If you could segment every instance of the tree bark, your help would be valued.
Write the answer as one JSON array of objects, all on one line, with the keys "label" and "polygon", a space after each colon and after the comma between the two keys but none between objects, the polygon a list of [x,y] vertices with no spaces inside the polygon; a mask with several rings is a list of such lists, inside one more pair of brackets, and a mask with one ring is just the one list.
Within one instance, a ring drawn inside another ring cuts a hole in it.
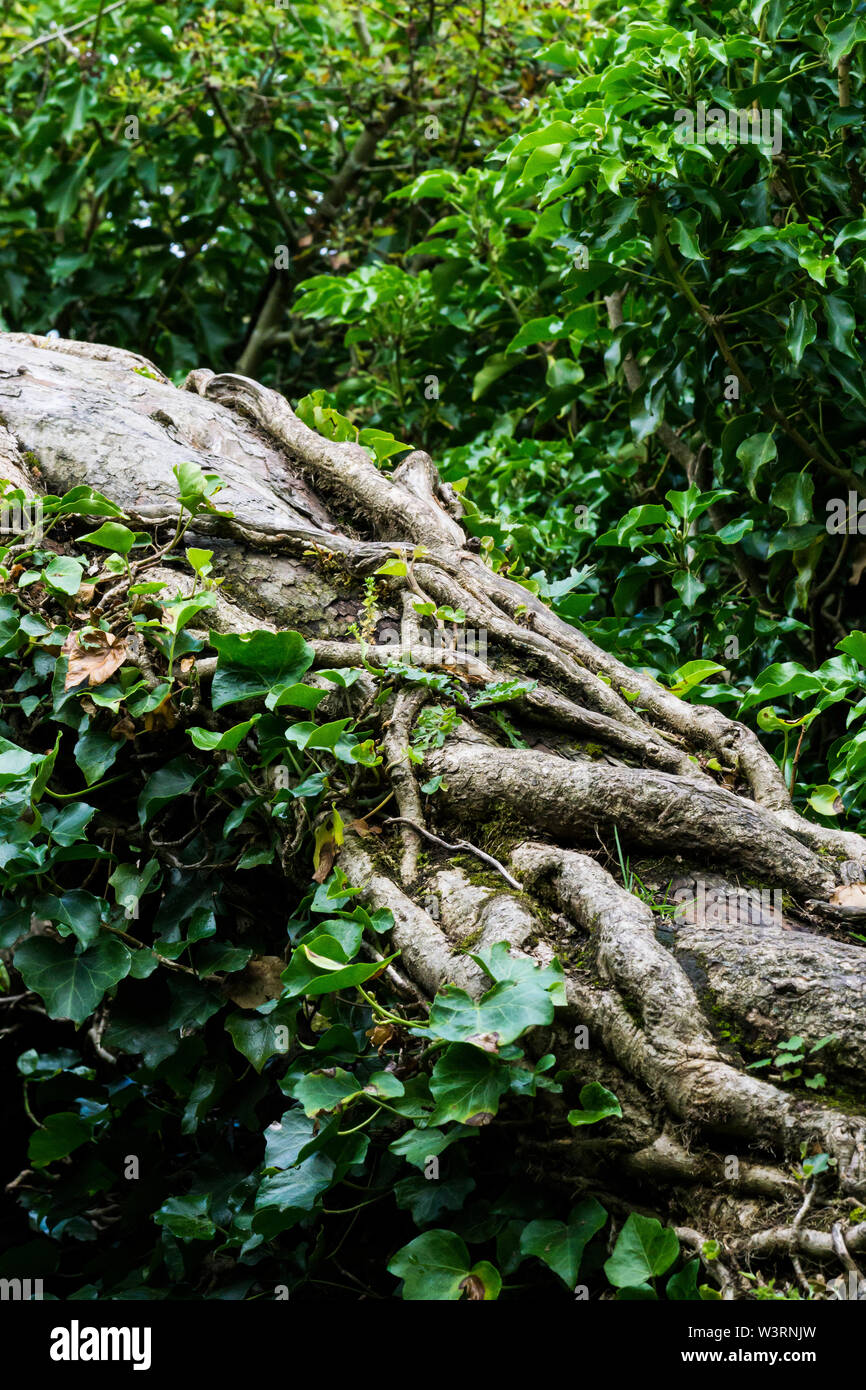
[{"label": "tree bark", "polygon": [[[351,188],[373,158],[379,143],[406,110],[408,105],[402,96],[390,101],[380,118],[365,125],[332,179],[315,211],[304,220],[305,241],[310,242],[303,253],[308,258],[311,252],[318,249],[322,232],[337,217]],[[257,371],[269,350],[276,342],[291,295],[292,284],[295,278],[294,263],[298,256],[298,236],[287,225],[288,249],[292,258],[292,269],[282,272],[272,268],[259,312],[250,325],[248,336],[237,362],[238,373],[252,374]],[[286,223],[285,215],[277,204],[278,220]],[[241,138],[232,130],[223,112],[223,118],[239,144]],[[265,176],[266,187],[271,199],[275,201],[269,182]]]},{"label": "tree bark", "polygon": [[[401,973],[426,997],[450,980],[479,995],[490,983],[466,951],[502,940],[540,963],[557,954],[565,966],[568,1000],[552,1028],[532,1041],[539,1053],[553,1051],[578,1085],[599,1079],[619,1096],[624,1117],[562,1138],[561,1114],[518,1140],[567,1186],[662,1215],[692,1237],[721,1240],[724,1297],[749,1296],[741,1269],[802,1259],[840,1271],[838,1229],[866,1197],[866,1103],[862,1081],[866,1027],[866,967],[850,926],[858,919],[831,901],[835,887],[866,878],[866,839],[811,823],[795,811],[778,768],[753,732],[710,707],[692,706],[600,649],[515,581],[490,569],[466,541],[456,500],[425,453],[412,453],[391,475],[378,469],[361,446],[325,440],[303,424],[280,395],[243,376],[196,370],[178,390],[145,358],[97,345],[0,334],[0,475],[56,494],[84,482],[111,496],[136,526],[162,539],[179,514],[172,466],[190,459],[223,478],[220,506],[233,514],[195,520],[225,580],[211,624],[224,632],[293,627],[312,643],[318,668],[366,664],[368,670],[350,692],[383,747],[393,801],[371,837],[347,833],[339,863],[370,904],[391,908]],[[370,670],[396,658],[448,671],[472,697],[488,682],[518,679],[532,687],[499,706],[525,746],[516,748],[483,706],[464,705],[443,746],[427,749],[419,775],[405,753],[418,717],[437,693],[408,684],[378,708]],[[820,1053],[827,1084],[821,1092],[784,1080],[777,1066],[748,1071],[794,1033],[813,1044],[829,1033],[838,1037]],[[412,604],[424,599],[464,610],[476,650],[437,649]],[[374,628],[360,638],[366,579],[396,556],[404,558],[406,574],[376,578]],[[803,1156],[821,1152],[833,1160],[803,1221]],[[743,891],[776,895],[754,914]],[[866,1247],[863,1225],[847,1232],[850,1252]],[[418,783],[439,775],[442,790],[422,799]],[[686,884],[686,911],[674,912],[670,892]],[[208,682],[216,662],[200,659],[197,679]],[[181,592],[191,581],[166,569]],[[287,846],[286,872],[301,873]]]}]

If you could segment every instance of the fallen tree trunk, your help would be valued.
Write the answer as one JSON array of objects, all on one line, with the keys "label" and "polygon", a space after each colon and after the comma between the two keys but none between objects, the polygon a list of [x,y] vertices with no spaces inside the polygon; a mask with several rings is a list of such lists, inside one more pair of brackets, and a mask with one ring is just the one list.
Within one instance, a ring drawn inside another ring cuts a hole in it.
[{"label": "fallen tree trunk", "polygon": [[[477,996],[490,982],[466,951],[505,939],[513,950],[546,964],[556,952],[566,967],[567,1003],[537,1042],[584,1081],[599,1080],[622,1099],[622,1119],[609,1119],[604,1138],[573,1132],[567,1143],[533,1131],[519,1141],[576,1191],[591,1192],[622,1210],[630,1203],[723,1244],[725,1297],[748,1296],[739,1267],[766,1258],[832,1260],[851,1209],[866,1201],[866,1128],[861,1074],[866,988],[860,946],[830,940],[815,905],[844,920],[829,902],[837,885],[866,878],[866,839],[808,822],[794,810],[778,768],[751,731],[713,709],[685,703],[649,678],[630,670],[553,614],[523,586],[490,569],[466,540],[458,502],[425,453],[413,453],[389,476],[357,444],[336,443],[315,434],[281,396],[237,375],[195,371],[178,390],[144,359],[108,348],[14,334],[0,335],[0,474],[30,490],[58,493],[84,483],[106,493],[136,527],[165,542],[179,517],[173,468],[186,460],[220,476],[219,514],[202,514],[193,530],[214,551],[214,569],[226,577],[209,620],[218,631],[299,630],[315,648],[314,669],[360,667],[365,671],[345,696],[386,753],[385,775],[399,813],[383,812],[371,827],[382,833],[359,835],[349,831],[338,861],[368,903],[394,912],[393,947],[401,952],[399,978],[423,998],[451,980]],[[745,922],[659,914],[673,877],[745,883],[784,898],[784,915]],[[437,700],[436,690],[390,677],[394,693],[376,705],[377,673],[388,661],[448,673],[470,698],[440,727],[443,736],[418,743],[423,767],[406,758],[419,719]],[[746,1070],[793,1034],[836,1035],[841,1046],[826,1048],[823,1094],[798,1088],[768,1070]],[[486,682],[518,682],[499,705],[524,746],[470,699]],[[827,1153],[831,1164],[798,1222],[804,1199],[803,1156]],[[459,644],[460,627],[428,613],[442,604],[464,613],[474,650]],[[287,875],[303,880],[299,832],[283,848]],[[363,808],[347,802],[342,819],[369,830]],[[191,575],[152,569],[187,593]],[[197,680],[206,684],[216,663],[206,656],[197,662]],[[441,792],[422,799],[418,781],[441,778]],[[639,891],[617,841],[642,870]],[[151,851],[172,864],[172,850],[153,841]],[[575,1032],[586,1028],[586,1045],[575,1049]],[[849,1248],[863,1248],[863,1226]]]}]

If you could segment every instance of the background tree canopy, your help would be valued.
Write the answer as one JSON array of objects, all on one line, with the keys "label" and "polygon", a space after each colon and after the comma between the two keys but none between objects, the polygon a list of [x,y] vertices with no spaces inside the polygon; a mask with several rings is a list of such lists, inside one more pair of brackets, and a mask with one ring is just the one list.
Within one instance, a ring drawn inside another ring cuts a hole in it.
[{"label": "background tree canopy", "polygon": [[[0,328],[125,348],[152,360],[178,385],[196,367],[251,377],[283,393],[326,440],[360,442],[385,475],[413,448],[432,454],[480,557],[602,648],[691,705],[712,705],[760,734],[800,812],[824,830],[860,831],[866,775],[866,633],[860,630],[866,549],[866,452],[863,75],[866,4],[783,0],[570,4],[500,0],[477,3],[77,0],[66,7],[12,0],[0,27]],[[119,736],[94,723],[101,709],[169,734],[174,663],[197,656],[196,617],[215,602],[213,552],[200,547],[194,522],[221,505],[202,470],[177,475],[197,590],[158,620],[159,680],[114,688],[108,628],[96,646],[109,687],[72,715],[47,624],[17,599],[34,583],[49,606],[78,595],[84,574],[71,549],[4,557],[2,783],[7,797],[1,939],[7,959],[31,913],[57,930],[16,947],[15,968],[48,1012],[25,1017],[3,1104],[20,1146],[9,1161],[18,1199],[1,1271],[60,1273],[70,1296],[245,1298],[275,1287],[323,1297],[494,1298],[511,1285],[570,1297],[577,1282],[632,1297],[719,1296],[671,1228],[621,1207],[617,1242],[601,1233],[612,1210],[587,1189],[523,1183],[501,1132],[480,1137],[478,1116],[549,1100],[562,1078],[524,1046],[564,994],[557,961],[518,980],[504,958],[481,956],[493,986],[480,1005],[443,992],[416,1031],[380,1000],[381,962],[359,954],[394,918],[358,905],[337,860],[343,828],[336,806],[292,847],[306,856],[288,907],[291,954],[282,994],[213,996],[201,982],[273,956],[258,925],[240,946],[195,870],[195,843],[166,863],[102,843],[112,871],[98,893],[84,870],[89,805],[49,786],[69,747],[89,789],[112,777]],[[239,636],[220,637],[211,708],[257,698],[268,706],[202,729],[136,787],[140,827],[196,790],[208,753],[230,805],[225,842],[267,801],[261,784],[233,756],[256,722],[260,753],[283,706],[294,707],[295,801],[357,780],[382,754],[374,735],[347,715],[311,731],[318,692],[303,680],[314,659],[299,634],[295,645],[241,650]],[[99,931],[104,914],[142,910],[173,969],[165,1019],[151,1024],[126,1003],[105,1027],[104,998],[157,970],[157,959]],[[46,509],[65,546],[70,516],[95,517],[89,537],[126,577],[141,536],[102,493],[57,498]],[[413,734],[414,762],[443,745],[457,718],[445,675]],[[269,839],[250,839],[223,877],[228,915],[250,913],[238,878],[275,860]],[[793,1036],[772,1063],[794,1083],[827,1085],[812,1054],[829,1040]],[[573,1129],[622,1117],[621,1101],[600,1081],[585,1081],[569,1118]],[[514,684],[485,687],[502,738],[525,748],[504,707]],[[506,1062],[472,1044],[493,1030],[511,989]],[[119,1216],[115,1174],[132,1152],[145,1172]],[[355,636],[373,637],[377,586],[369,574]],[[699,108],[709,114],[705,140],[683,140],[683,114]],[[104,1048],[141,1059],[136,1071],[103,1075]],[[452,1149],[448,1180],[430,1183],[425,1165]],[[277,1018],[294,1041],[289,1070],[273,1041]],[[790,1283],[771,1270],[758,1296],[783,1298]],[[797,1182],[817,1181],[824,1155],[804,1157]],[[434,1120],[419,1097],[433,1055]],[[710,760],[723,786],[738,790],[735,770]],[[620,876],[637,893],[632,868],[620,849]],[[394,1048],[415,1079],[394,1079]],[[463,621],[434,602],[437,623]],[[332,670],[339,691],[358,679]]]}]

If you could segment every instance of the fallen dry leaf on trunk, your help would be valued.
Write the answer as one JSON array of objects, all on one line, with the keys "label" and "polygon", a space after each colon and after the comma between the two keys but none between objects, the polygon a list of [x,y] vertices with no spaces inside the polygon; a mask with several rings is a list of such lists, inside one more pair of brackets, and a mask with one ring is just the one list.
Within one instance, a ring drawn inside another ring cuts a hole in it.
[{"label": "fallen dry leaf on trunk", "polygon": [[273,956],[253,956],[243,971],[234,973],[224,982],[223,989],[228,998],[242,1008],[255,1008],[271,999],[279,998],[283,988],[281,974],[287,968],[284,958]]},{"label": "fallen dry leaf on trunk", "polygon": [[357,819],[352,821],[349,828],[354,831],[362,838],[366,838],[372,835],[382,835],[381,827],[369,825],[365,819]]},{"label": "fallen dry leaf on trunk", "polygon": [[128,654],[126,643],[112,634],[98,629],[90,629],[83,645],[80,640],[81,632],[71,632],[64,643],[61,653],[67,656],[69,664],[64,686],[65,691],[77,686],[86,679],[89,686],[95,686],[104,683],[124,662]]}]

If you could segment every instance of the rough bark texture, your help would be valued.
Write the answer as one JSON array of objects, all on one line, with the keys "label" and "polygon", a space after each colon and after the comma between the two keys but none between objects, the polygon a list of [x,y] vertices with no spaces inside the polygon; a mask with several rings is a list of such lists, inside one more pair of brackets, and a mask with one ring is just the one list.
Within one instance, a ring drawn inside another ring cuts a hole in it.
[{"label": "rough bark texture", "polygon": [[[7,333],[0,340],[0,475],[55,493],[85,482],[113,497],[137,525],[164,540],[177,515],[172,465],[191,459],[224,479],[220,502],[234,514],[197,523],[225,580],[213,626],[240,633],[259,626],[297,628],[315,645],[317,666],[382,665],[396,657],[449,670],[472,694],[485,681],[520,676],[537,685],[504,708],[529,746],[514,749],[483,708],[460,707],[461,721],[442,747],[427,752],[423,776],[443,775],[442,792],[423,801],[404,749],[430,692],[406,686],[377,714],[367,676],[352,690],[383,747],[396,805],[382,813],[380,837],[347,836],[340,863],[373,905],[391,908],[402,975],[427,997],[449,979],[477,994],[489,983],[466,951],[500,940],[544,963],[556,952],[566,967],[568,1004],[539,1045],[585,1081],[600,1079],[620,1097],[624,1118],[562,1136],[561,1114],[519,1141],[566,1185],[672,1219],[687,1244],[718,1237],[725,1253],[715,1272],[726,1298],[746,1295],[742,1270],[762,1259],[771,1269],[793,1258],[848,1269],[840,1251],[866,1249],[866,1227],[845,1224],[866,1196],[864,1090],[866,967],[843,912],[828,903],[836,884],[864,881],[866,839],[809,823],[794,810],[779,771],[754,734],[711,708],[690,705],[596,647],[515,582],[488,569],[461,530],[459,502],[419,451],[388,476],[357,445],[329,442],[303,425],[282,397],[244,377],[194,371],[180,390],[143,358],[108,348]],[[796,1033],[813,1042],[833,1032],[839,1039],[821,1055],[829,1084],[819,1093],[747,1066]],[[784,897],[784,910],[660,913],[672,880],[731,893],[746,881]],[[430,599],[464,609],[467,625],[486,634],[486,654],[437,656],[410,600]],[[359,621],[366,577],[395,554],[407,558],[407,576],[377,580],[377,628],[363,645],[351,629]],[[820,1151],[834,1159],[803,1216],[802,1156]],[[650,906],[618,867],[614,832],[657,898]],[[575,1028],[586,1027],[590,1046],[575,1049]],[[201,682],[213,672],[213,658],[197,663]],[[166,567],[181,591],[190,579]],[[708,764],[725,768],[725,787]]]}]

